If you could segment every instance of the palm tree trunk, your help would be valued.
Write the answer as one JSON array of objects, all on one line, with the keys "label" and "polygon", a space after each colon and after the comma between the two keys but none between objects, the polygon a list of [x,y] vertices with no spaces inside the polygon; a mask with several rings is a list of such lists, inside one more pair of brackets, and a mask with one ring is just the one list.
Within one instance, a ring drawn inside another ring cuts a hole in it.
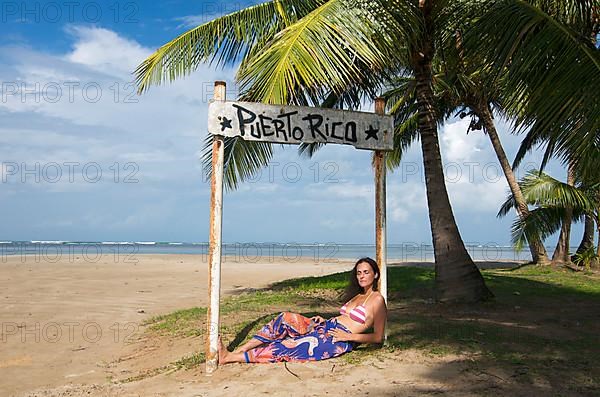
[{"label": "palm tree trunk", "polygon": [[591,266],[596,268],[600,267],[600,214],[597,213],[596,219],[596,223],[598,235],[598,239],[596,249],[596,257]]},{"label": "palm tree trunk", "polygon": [[596,249],[596,265],[600,267],[600,191],[599,193],[598,191],[596,199],[597,205],[595,214],[595,218],[598,235],[598,241]]},{"label": "palm tree trunk", "polygon": [[[582,239],[576,252],[578,254],[583,252],[587,250],[594,245],[595,224],[594,217],[587,215],[585,215],[584,227],[584,231]],[[575,258],[571,257],[571,261]]]},{"label": "palm tree trunk", "polygon": [[[477,114],[483,125],[489,137],[495,152],[503,170],[508,184],[515,201],[517,213],[520,219],[525,219],[529,214],[529,210],[525,199],[512,169],[503,148],[494,124],[492,114],[488,104],[479,102],[470,106]],[[542,265],[547,265],[549,261],[546,250],[542,242],[537,239],[528,237],[529,241],[529,246],[533,262]]]},{"label": "palm tree trunk", "polygon": [[[565,210],[566,211],[561,228],[559,239],[552,258],[552,263],[553,265],[570,263],[570,259],[569,252],[570,248],[569,244],[573,210],[571,207],[566,207]],[[575,179],[574,172],[574,163],[569,162],[568,168],[567,185],[574,186]]]},{"label": "palm tree trunk", "polygon": [[425,25],[421,46],[413,54],[412,60],[415,74],[418,103],[418,119],[424,166],[429,217],[431,226],[435,260],[436,301],[464,301],[471,302],[485,300],[493,296],[486,286],[481,274],[466,250],[455,221],[445,185],[437,130],[432,83],[432,69],[433,45],[430,16],[432,1],[420,0],[419,5],[423,13]]},{"label": "palm tree trunk", "polygon": [[596,253],[597,257],[600,257],[600,222],[597,228],[598,236],[598,243],[596,249]]}]

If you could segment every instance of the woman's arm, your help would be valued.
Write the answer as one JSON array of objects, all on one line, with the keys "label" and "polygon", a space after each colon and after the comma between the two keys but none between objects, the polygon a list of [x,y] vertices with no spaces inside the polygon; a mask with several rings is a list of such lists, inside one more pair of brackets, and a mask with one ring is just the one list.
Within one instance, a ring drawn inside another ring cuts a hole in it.
[{"label": "woman's arm", "polygon": [[376,333],[360,334],[354,334],[354,333],[348,335],[347,340],[350,341],[361,343],[382,343],[383,341],[383,336],[380,338]]}]

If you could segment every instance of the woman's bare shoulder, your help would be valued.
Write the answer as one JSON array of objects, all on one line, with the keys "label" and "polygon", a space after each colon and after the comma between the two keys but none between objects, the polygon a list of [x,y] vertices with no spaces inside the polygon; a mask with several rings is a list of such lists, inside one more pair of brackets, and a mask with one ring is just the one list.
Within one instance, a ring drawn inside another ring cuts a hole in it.
[{"label": "woman's bare shoulder", "polygon": [[373,298],[374,303],[380,304],[383,303],[385,304],[385,300],[382,294],[378,291],[375,291],[374,290],[372,300]]},{"label": "woman's bare shoulder", "polygon": [[385,299],[382,294],[378,292],[376,298],[377,305],[384,310],[388,311],[387,310],[387,303]]}]

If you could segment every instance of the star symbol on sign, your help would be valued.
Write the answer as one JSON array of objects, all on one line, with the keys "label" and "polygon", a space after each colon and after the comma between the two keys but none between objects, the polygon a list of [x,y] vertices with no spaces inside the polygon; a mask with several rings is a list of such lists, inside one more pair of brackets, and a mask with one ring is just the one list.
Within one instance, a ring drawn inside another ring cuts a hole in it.
[{"label": "star symbol on sign", "polygon": [[371,125],[370,125],[368,130],[364,131],[367,135],[365,140],[369,140],[371,138],[378,140],[377,134],[379,130],[380,129],[376,129]]},{"label": "star symbol on sign", "polygon": [[221,124],[221,131],[224,131],[226,127],[232,129],[232,125],[231,124],[232,120],[230,120],[225,117],[219,117],[220,120],[222,120],[220,124]]}]

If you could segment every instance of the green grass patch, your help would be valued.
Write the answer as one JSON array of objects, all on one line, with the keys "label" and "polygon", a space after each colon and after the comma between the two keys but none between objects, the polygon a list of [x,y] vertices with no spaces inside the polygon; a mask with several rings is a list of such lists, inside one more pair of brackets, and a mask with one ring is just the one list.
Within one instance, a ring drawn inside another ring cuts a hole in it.
[{"label": "green grass patch", "polygon": [[563,297],[589,299],[600,298],[600,279],[597,275],[584,274],[565,269],[528,265],[514,270],[508,269],[486,270],[482,272],[488,286],[496,296],[512,302],[519,301],[529,298],[536,298]]},{"label": "green grass patch", "polygon": [[[250,316],[256,318],[258,314],[263,314],[270,311],[270,308],[282,308],[296,306],[300,302],[304,302],[307,307],[317,307],[318,298],[311,299],[289,290],[283,291],[259,291],[226,298],[222,300],[220,309],[225,321],[228,316],[234,319],[235,323],[224,322],[222,326],[238,329],[243,322],[244,318]],[[203,307],[196,307],[180,310],[164,315],[155,316],[145,321],[142,325],[147,325],[151,331],[162,335],[185,336],[199,336],[204,334],[207,308]],[[244,314],[238,317],[240,313]]]},{"label": "green grass patch", "polygon": [[590,339],[594,336],[583,333],[579,337],[568,340],[555,339],[545,336],[536,334],[534,330],[525,330],[518,327],[471,320],[454,320],[442,317],[432,317],[425,314],[412,314],[405,317],[396,319],[389,323],[389,339],[394,346],[420,350],[431,355],[438,355],[472,353],[486,356],[491,359],[512,363],[531,359],[535,361],[552,360],[558,359],[575,360],[596,354],[587,349],[595,343]]},{"label": "green grass patch", "polygon": [[206,319],[207,309],[203,307],[194,307],[194,308],[179,310],[169,314],[156,316],[145,321],[142,325],[148,325],[150,330],[162,334],[170,334],[178,336],[194,336],[201,335],[203,331],[197,325]]},{"label": "green grass patch", "polygon": [[177,369],[184,369],[189,370],[198,367],[205,362],[205,352],[198,352],[191,355],[182,358],[172,363]]},{"label": "green grass patch", "polygon": [[[572,382],[584,382],[585,391],[600,386],[600,371],[593,366],[600,351],[600,343],[598,339],[597,313],[600,306],[600,277],[551,267],[526,266],[516,269],[491,269],[482,271],[486,283],[496,296],[492,302],[476,305],[438,305],[427,303],[433,297],[434,269],[410,267],[388,267],[389,314],[388,319],[388,342],[383,351],[401,356],[403,350],[415,350],[433,358],[456,354],[470,356],[474,366],[500,366],[510,371],[514,369],[518,381],[529,382],[534,375],[554,379],[557,369],[566,380],[565,389],[581,386]],[[292,311],[310,315],[336,316],[331,307],[347,283],[349,271],[320,277],[305,277],[278,282],[269,289],[245,293],[223,299],[221,307],[221,332],[230,349],[236,348],[280,311]],[[183,335],[201,336],[205,333],[206,308],[192,308],[153,318],[146,322],[150,330],[172,337]],[[340,358],[341,362],[354,365],[362,363],[368,358],[381,357],[382,348],[364,345]],[[204,362],[204,353],[198,352],[172,363],[177,368],[195,368]]]}]

